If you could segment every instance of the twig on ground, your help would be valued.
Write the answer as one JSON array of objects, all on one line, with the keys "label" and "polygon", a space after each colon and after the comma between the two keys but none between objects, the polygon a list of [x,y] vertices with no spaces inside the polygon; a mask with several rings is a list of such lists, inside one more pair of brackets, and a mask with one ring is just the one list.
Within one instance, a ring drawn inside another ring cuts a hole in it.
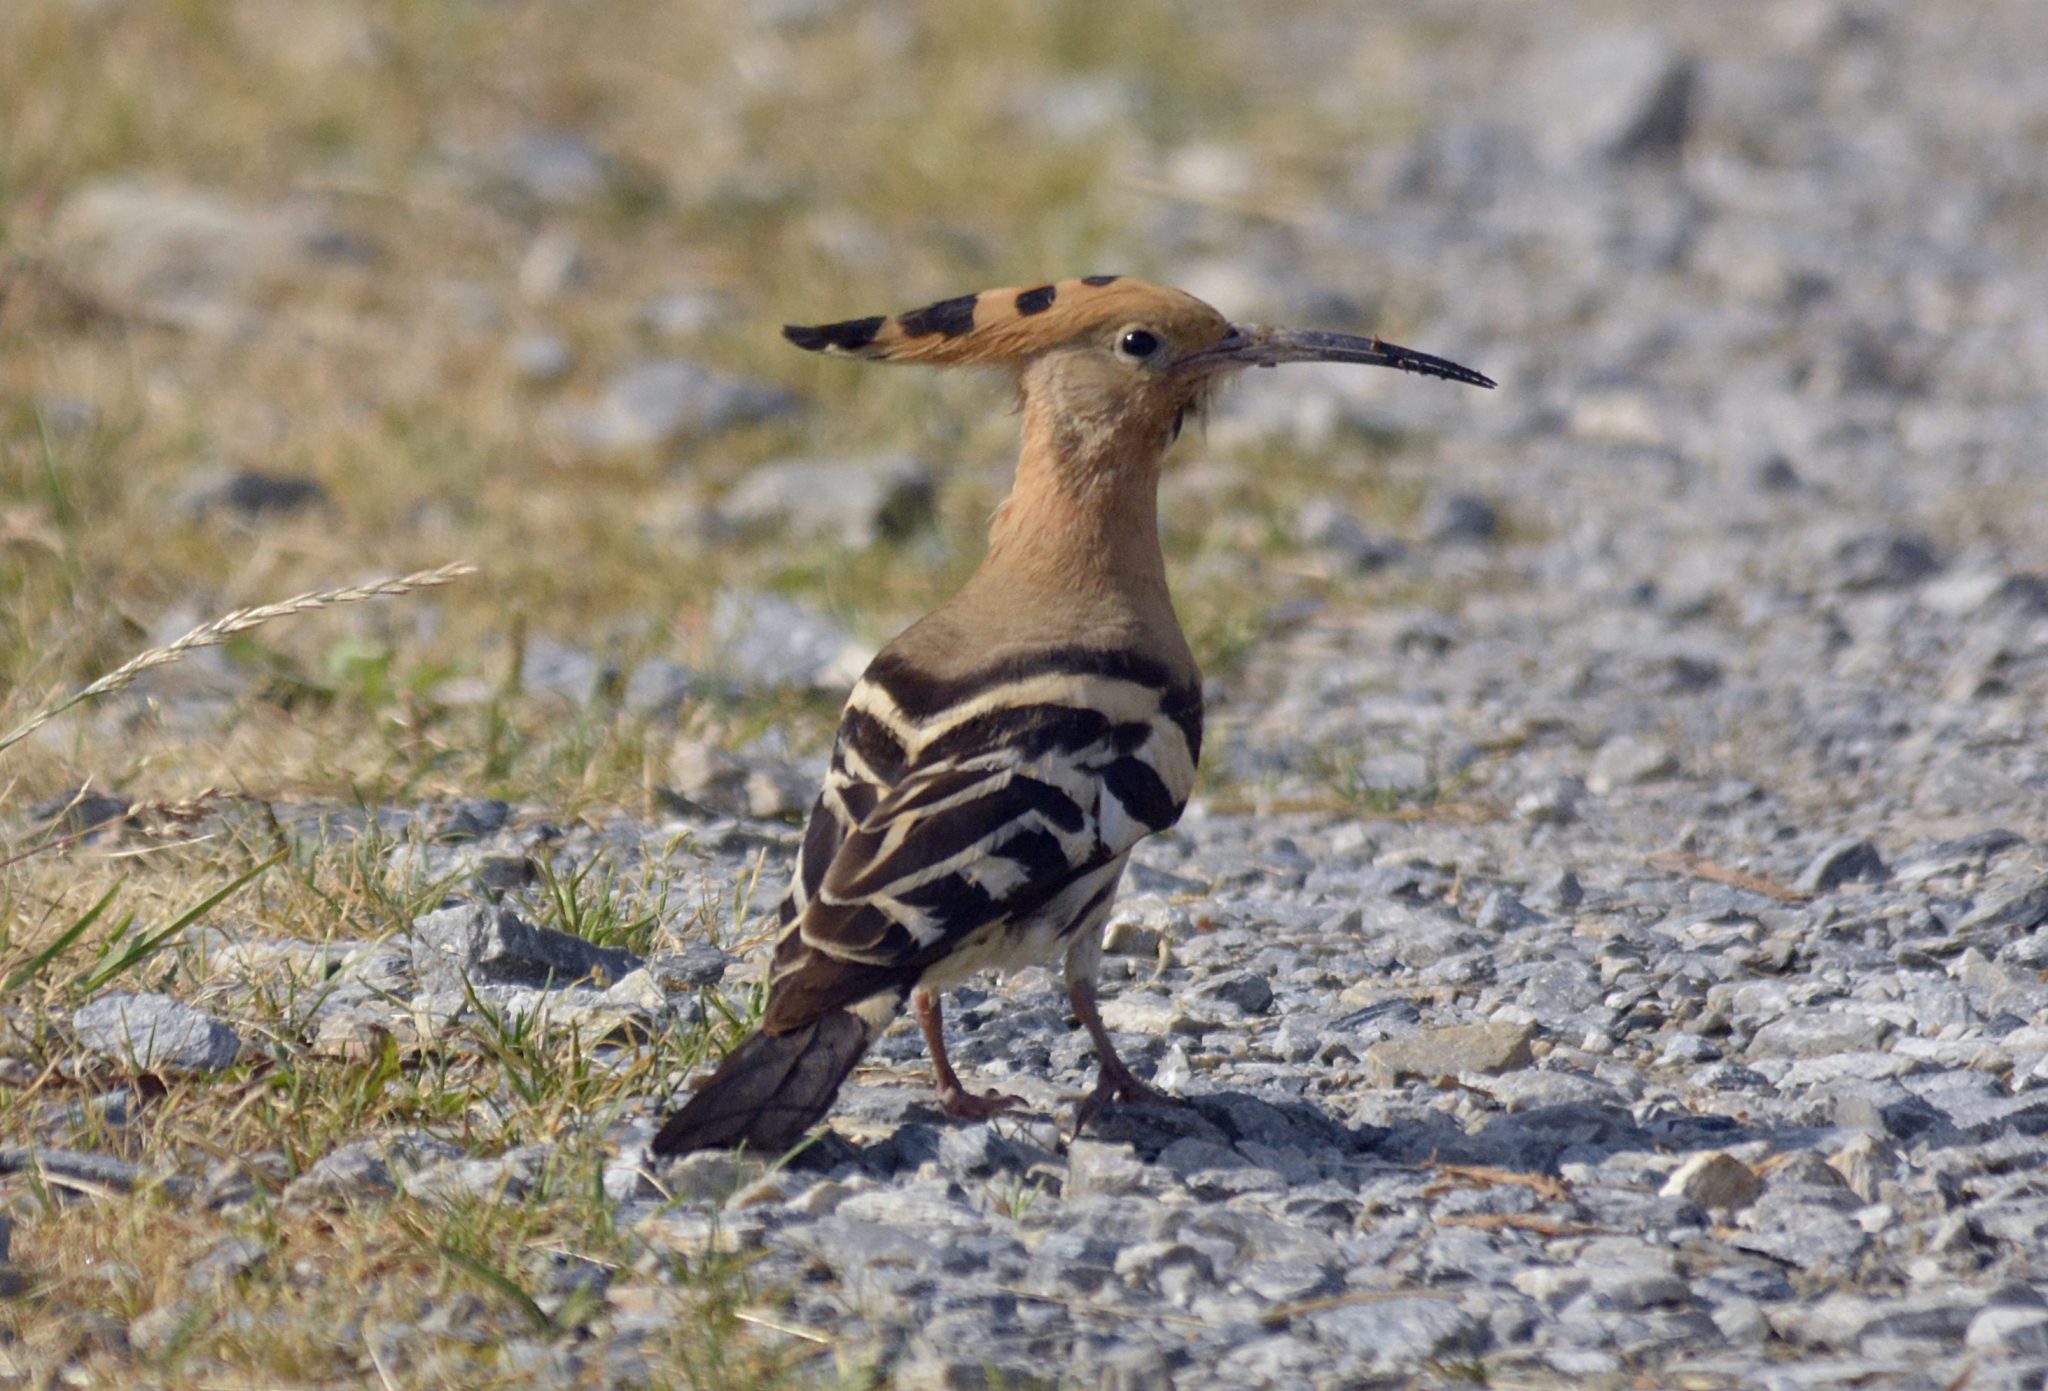
[{"label": "twig on ground", "polygon": [[1565,1181],[1550,1175],[1521,1172],[1483,1165],[1466,1165],[1431,1162],[1424,1168],[1443,1175],[1453,1181],[1425,1189],[1423,1196],[1430,1197],[1462,1184],[1489,1188],[1502,1185],[1527,1187],[1548,1200],[1565,1201],[1570,1199],[1570,1187]]},{"label": "twig on ground", "polygon": [[1581,1223],[1561,1222],[1530,1213],[1470,1213],[1445,1216],[1435,1219],[1439,1225],[1466,1227],[1486,1231],[1511,1230],[1524,1231],[1547,1238],[1596,1235],[1603,1233],[1606,1229]]},{"label": "twig on ground", "polygon": [[1354,1305],[1381,1302],[1407,1298],[1448,1299],[1457,1297],[1457,1291],[1417,1287],[1380,1290],[1358,1290],[1281,1305],[1267,1311],[1259,1317],[1259,1322],[1266,1327],[1276,1327],[1302,1316]]},{"label": "twig on ground", "polygon": [[1693,852],[1672,849],[1657,852],[1648,856],[1646,861],[1650,866],[1758,893],[1784,903],[1801,903],[1809,901],[1811,895],[1769,879],[1715,863]]}]

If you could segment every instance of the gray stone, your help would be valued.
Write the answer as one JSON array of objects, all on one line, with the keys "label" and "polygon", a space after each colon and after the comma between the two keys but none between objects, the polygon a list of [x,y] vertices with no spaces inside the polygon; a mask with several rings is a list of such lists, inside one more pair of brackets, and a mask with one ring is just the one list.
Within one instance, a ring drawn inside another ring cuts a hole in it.
[{"label": "gray stone", "polygon": [[466,984],[560,986],[595,979],[614,983],[643,965],[639,957],[622,949],[604,948],[562,932],[526,923],[510,910],[486,905],[470,905],[437,911],[416,919],[411,928],[414,962],[423,986],[431,990],[459,990]]},{"label": "gray stone", "polygon": [[1773,1315],[1773,1324],[1782,1336],[1797,1342],[1854,1348],[1874,1338],[1953,1343],[1965,1335],[1981,1302],[1967,1293],[1944,1291],[1890,1297],[1862,1295],[1835,1290],[1809,1306],[1786,1309]]},{"label": "gray stone", "polygon": [[1505,932],[1545,922],[1543,915],[1528,908],[1512,893],[1504,889],[1496,889],[1488,894],[1474,920],[1476,926],[1486,931]]},{"label": "gray stone", "polygon": [[1390,1370],[1480,1350],[1485,1338],[1485,1324],[1452,1300],[1417,1296],[1347,1304],[1310,1315],[1308,1322],[1319,1337],[1367,1360],[1374,1369]]},{"label": "gray stone", "polygon": [[[1551,779],[1520,795],[1515,801],[1514,810],[1517,817],[1539,825],[1569,825],[1578,819],[1580,806],[1588,791],[1586,783],[1578,777],[1567,776]],[[1562,874],[1571,875],[1566,869]]]},{"label": "gray stone", "polygon": [[1680,1031],[1666,1035],[1659,1052],[1659,1061],[1667,1065],[1694,1066],[1720,1059],[1723,1051],[1710,1040],[1696,1033]]},{"label": "gray stone", "polygon": [[570,441],[592,451],[617,452],[648,449],[699,438],[789,413],[796,400],[778,387],[734,378],[687,360],[655,359],[628,364],[612,376],[599,400],[586,405],[564,405],[546,412],[545,420]]},{"label": "gray stone", "polygon": [[399,1186],[409,1196],[420,1201],[445,1205],[480,1200],[493,1203],[515,1201],[527,1195],[545,1168],[552,1150],[545,1146],[528,1146],[488,1158],[453,1156],[424,1166],[403,1176]]},{"label": "gray stone", "polygon": [[510,342],[504,356],[513,372],[524,381],[538,385],[554,383],[567,376],[574,364],[573,354],[565,341],[552,333],[524,334]]},{"label": "gray stone", "polygon": [[1746,1164],[1724,1152],[1715,1151],[1692,1155],[1674,1171],[1661,1190],[1664,1196],[1684,1198],[1706,1208],[1730,1211],[1750,1205],[1762,1189],[1762,1181]]},{"label": "gray stone", "polygon": [[1911,585],[1939,572],[1941,565],[1931,541],[1920,533],[1879,531],[1862,534],[1844,541],[1838,549],[1835,558],[1839,583],[1853,590],[1893,588]]},{"label": "gray stone", "polygon": [[120,1066],[148,1072],[217,1072],[234,1065],[242,1046],[236,1030],[166,995],[114,992],[95,999],[74,1012],[70,1024],[79,1044]]},{"label": "gray stone", "polygon": [[1880,882],[1889,877],[1890,872],[1877,850],[1867,839],[1851,838],[1833,842],[1814,856],[1795,881],[1795,888],[1810,894],[1826,893],[1852,880]]},{"label": "gray stone", "polygon": [[1521,982],[1517,998],[1540,1018],[1559,1021],[1597,1009],[1607,991],[1590,963],[1573,957],[1564,957],[1535,967]]},{"label": "gray stone", "polygon": [[1146,1186],[1151,1167],[1138,1160],[1133,1146],[1076,1138],[1068,1146],[1068,1175],[1065,1192],[1069,1198],[1105,1194],[1119,1194],[1140,1191]]},{"label": "gray stone", "polygon": [[649,958],[648,967],[662,987],[669,990],[700,989],[717,985],[736,959],[711,942],[691,939],[673,952],[659,952]]},{"label": "gray stone", "polygon": [[520,292],[528,301],[541,302],[585,289],[592,277],[591,263],[579,239],[565,230],[556,229],[543,232],[530,243],[519,264],[517,281]]},{"label": "gray stone", "polygon": [[307,476],[242,469],[208,471],[189,481],[181,496],[181,509],[197,520],[221,515],[245,523],[286,516],[329,504],[329,492],[318,480]]},{"label": "gray stone", "polygon": [[51,252],[75,285],[122,310],[182,328],[236,333],[254,326],[264,296],[289,286],[333,241],[333,230],[309,203],[257,205],[218,192],[111,177],[79,186],[59,209],[51,237]]},{"label": "gray stone", "polygon": [[1495,541],[1502,527],[1498,511],[1484,498],[1470,492],[1451,491],[1433,494],[1425,505],[1420,522],[1422,533],[1431,543],[1439,545],[1481,544]]},{"label": "gray stone", "polygon": [[129,1347],[146,1355],[159,1355],[166,1350],[179,1331],[195,1313],[188,1301],[173,1301],[139,1315],[129,1322],[126,1329],[126,1342]]},{"label": "gray stone", "polygon": [[1505,1106],[1510,1113],[1557,1108],[1560,1114],[1550,1118],[1568,1123],[1566,1112],[1577,1109],[1595,1129],[1606,1129],[1598,1109],[1619,1105],[1625,1100],[1615,1088],[1596,1078],[1569,1072],[1525,1067],[1486,1081],[1467,1078],[1469,1083]]},{"label": "gray stone", "polygon": [[2009,615],[2026,618],[2048,617],[2048,574],[2034,573],[2016,573],[2002,577],[1977,611],[1983,615]]},{"label": "gray stone", "polygon": [[866,660],[860,649],[839,625],[791,600],[769,593],[725,590],[714,598],[708,626],[714,673],[745,689],[782,686],[844,688],[858,675]]},{"label": "gray stone", "polygon": [[660,1183],[666,1191],[683,1200],[713,1200],[721,1203],[762,1174],[765,1163],[729,1151],[707,1150],[687,1154],[665,1165],[659,1173]]},{"label": "gray stone", "polygon": [[39,821],[60,821],[66,833],[79,833],[126,819],[133,803],[128,799],[82,787],[58,793],[33,803],[28,810],[30,817]]},{"label": "gray stone", "polygon": [[218,1241],[185,1268],[184,1287],[188,1294],[201,1296],[213,1293],[220,1287],[229,1285],[267,1259],[270,1247],[249,1237],[229,1236]]},{"label": "gray stone", "polygon": [[1108,955],[1156,959],[1162,943],[1183,939],[1192,932],[1192,918],[1186,909],[1154,895],[1135,895],[1118,900],[1104,930],[1103,950]]},{"label": "gray stone", "polygon": [[1970,1320],[1964,1335],[1964,1345],[1973,1351],[2008,1356],[2048,1356],[2048,1308],[2030,1307],[1994,1306],[1983,1310]]},{"label": "gray stone", "polygon": [[510,817],[511,809],[509,803],[493,798],[473,798],[454,804],[440,819],[436,834],[440,840],[455,842],[470,841],[491,835],[504,828]]},{"label": "gray stone", "polygon": [[1330,1355],[1327,1348],[1308,1338],[1287,1333],[1261,1335],[1226,1349],[1215,1365],[1215,1376],[1206,1382],[1194,1381],[1195,1386],[1232,1387],[1288,1387],[1313,1385],[1313,1376],[1328,1369]]},{"label": "gray stone", "polygon": [[1553,911],[1566,911],[1577,907],[1584,901],[1585,891],[1577,875],[1570,868],[1561,868],[1546,876],[1533,887],[1528,897],[1536,907]]},{"label": "gray stone", "polygon": [[1671,776],[1678,771],[1679,765],[1675,756],[1663,743],[1642,736],[1624,733],[1605,742],[1596,754],[1586,775],[1586,785],[1594,793],[1604,795],[1622,788]]},{"label": "gray stone", "polygon": [[1293,529],[1296,541],[1304,546],[1333,553],[1354,571],[1367,572],[1382,569],[1401,560],[1406,552],[1397,540],[1371,532],[1348,510],[1327,498],[1314,498],[1302,506],[1296,516]]},{"label": "gray stone", "polygon": [[1098,1374],[1100,1391],[1175,1391],[1174,1361],[1161,1349],[1140,1345],[1114,1349],[1093,1362],[1092,1369]]},{"label": "gray stone", "polygon": [[781,761],[739,757],[705,741],[681,739],[672,748],[668,762],[668,785],[673,794],[692,805],[725,815],[758,818],[778,818],[796,814],[809,808],[816,794],[814,780]]},{"label": "gray stone", "polygon": [[1772,1021],[1756,1031],[1748,1050],[1753,1057],[1785,1056],[1810,1057],[1874,1051],[1894,1030],[1888,1022],[1873,1015],[1806,1009]]},{"label": "gray stone", "polygon": [[1801,1193],[1789,1193],[1787,1201],[1771,1201],[1768,1192],[1765,1199],[1753,1205],[1743,1213],[1743,1223],[1751,1229],[1731,1238],[1731,1244],[1812,1272],[1848,1270],[1870,1243],[1870,1237],[1851,1216],[1832,1204],[1801,1201]]},{"label": "gray stone", "polygon": [[1973,909],[1957,925],[1957,932],[1979,934],[2031,930],[2048,925],[2048,875],[2035,882],[2004,893]]},{"label": "gray stone", "polygon": [[287,1186],[284,1196],[289,1203],[314,1204],[357,1201],[391,1196],[397,1192],[397,1181],[376,1144],[365,1141],[346,1143],[326,1155]]},{"label": "gray stone", "polygon": [[685,703],[703,694],[703,683],[696,673],[682,664],[657,657],[639,664],[627,679],[621,698],[621,706],[628,714],[644,718],[668,718],[674,716]]},{"label": "gray stone", "polygon": [[656,295],[643,306],[640,312],[640,320],[650,332],[665,338],[687,338],[712,328],[735,314],[736,306],[729,297],[714,290],[691,288],[669,291]]},{"label": "gray stone", "polygon": [[1204,981],[1189,993],[1190,1000],[1199,1003],[1217,1002],[1230,1006],[1243,1014],[1252,1016],[1263,1015],[1271,1008],[1274,998],[1272,986],[1264,976],[1249,972],[1234,972]]},{"label": "gray stone", "polygon": [[1879,1199],[1881,1185],[1890,1179],[1896,1171],[1899,1157],[1889,1144],[1875,1135],[1866,1133],[1851,1137],[1827,1162],[1846,1186],[1865,1202],[1875,1202]]},{"label": "gray stone", "polygon": [[1532,75],[1526,117],[1532,121],[1540,146],[1558,163],[1674,158],[1691,129],[1696,67],[1693,59],[1653,29],[1624,29],[1590,33],[1564,50],[1551,54]]},{"label": "gray stone", "polygon": [[1428,762],[1422,755],[1410,751],[1370,755],[1359,763],[1355,773],[1356,783],[1363,791],[1386,797],[1414,796],[1424,793],[1436,783]]},{"label": "gray stone", "polygon": [[785,460],[760,465],[748,472],[723,498],[718,509],[729,524],[739,528],[772,528],[776,536],[825,537],[849,547],[867,547],[882,541],[900,541],[931,522],[934,513],[936,481],[931,468],[911,456],[894,454],[844,460]]},{"label": "gray stone", "polygon": [[1022,1172],[1040,1157],[1050,1159],[1034,1146],[1017,1144],[998,1132],[990,1122],[950,1128],[942,1136],[939,1148],[939,1163],[947,1169],[973,1177],[983,1177],[1000,1172]]},{"label": "gray stone", "polygon": [[556,697],[573,705],[581,706],[598,698],[617,675],[589,651],[542,634],[527,637],[521,657],[520,682],[523,689]]},{"label": "gray stone", "polygon": [[1531,1065],[1530,1043],[1536,1031],[1532,1024],[1489,1022],[1427,1030],[1415,1035],[1376,1043],[1367,1050],[1366,1061],[1378,1086],[1391,1087],[1412,1076],[1433,1083],[1455,1080],[1460,1073],[1497,1074]]},{"label": "gray stone", "polygon": [[528,131],[505,137],[483,155],[479,168],[489,178],[537,202],[552,207],[574,207],[602,195],[612,178],[609,160],[576,133],[564,131]]}]

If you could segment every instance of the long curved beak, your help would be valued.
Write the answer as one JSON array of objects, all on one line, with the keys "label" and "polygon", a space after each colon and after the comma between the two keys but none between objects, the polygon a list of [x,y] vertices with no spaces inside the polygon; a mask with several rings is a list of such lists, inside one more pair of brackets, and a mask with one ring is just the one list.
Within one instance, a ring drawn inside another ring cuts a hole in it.
[{"label": "long curved beak", "polygon": [[1448,360],[1380,340],[1330,332],[1234,324],[1223,339],[1181,360],[1180,367],[1201,370],[1218,370],[1250,366],[1267,367],[1296,362],[1346,362],[1386,367],[1487,388],[1497,384],[1485,375]]}]

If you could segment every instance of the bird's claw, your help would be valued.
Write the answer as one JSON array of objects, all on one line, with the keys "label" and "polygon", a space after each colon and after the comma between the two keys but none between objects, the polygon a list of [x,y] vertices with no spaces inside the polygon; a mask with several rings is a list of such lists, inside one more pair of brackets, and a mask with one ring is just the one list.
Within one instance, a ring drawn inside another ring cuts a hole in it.
[{"label": "bird's claw", "polygon": [[992,1091],[978,1095],[961,1087],[940,1089],[937,1097],[940,1110],[948,1117],[963,1120],[979,1120],[1025,1104],[1023,1097]]},{"label": "bird's claw", "polygon": [[1081,1102],[1077,1110],[1072,1134],[1075,1138],[1082,1134],[1112,1100],[1124,1103],[1161,1106],[1179,1106],[1187,1104],[1183,1099],[1153,1087],[1126,1071],[1119,1075],[1105,1071],[1095,1087]]}]

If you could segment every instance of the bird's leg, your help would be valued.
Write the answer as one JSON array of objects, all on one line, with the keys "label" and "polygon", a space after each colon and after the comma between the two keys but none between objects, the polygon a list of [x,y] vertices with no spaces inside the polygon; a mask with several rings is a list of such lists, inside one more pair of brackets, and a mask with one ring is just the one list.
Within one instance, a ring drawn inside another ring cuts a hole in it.
[{"label": "bird's leg", "polygon": [[1070,1004],[1091,1038],[1097,1053],[1100,1080],[1092,1091],[1082,1102],[1076,1116],[1075,1135],[1079,1135],[1110,1100],[1160,1105],[1179,1105],[1180,1100],[1155,1088],[1135,1076],[1117,1053],[1111,1038],[1098,1013],[1096,975],[1101,953],[1100,932],[1088,927],[1078,935],[1067,957],[1066,972]]},{"label": "bird's leg", "polygon": [[937,1083],[937,1097],[941,1111],[949,1117],[971,1120],[980,1119],[1023,1104],[1023,1098],[994,1091],[977,1095],[966,1090],[951,1066],[944,1041],[941,1005],[936,992],[920,987],[912,991],[912,1006],[932,1057]]}]

